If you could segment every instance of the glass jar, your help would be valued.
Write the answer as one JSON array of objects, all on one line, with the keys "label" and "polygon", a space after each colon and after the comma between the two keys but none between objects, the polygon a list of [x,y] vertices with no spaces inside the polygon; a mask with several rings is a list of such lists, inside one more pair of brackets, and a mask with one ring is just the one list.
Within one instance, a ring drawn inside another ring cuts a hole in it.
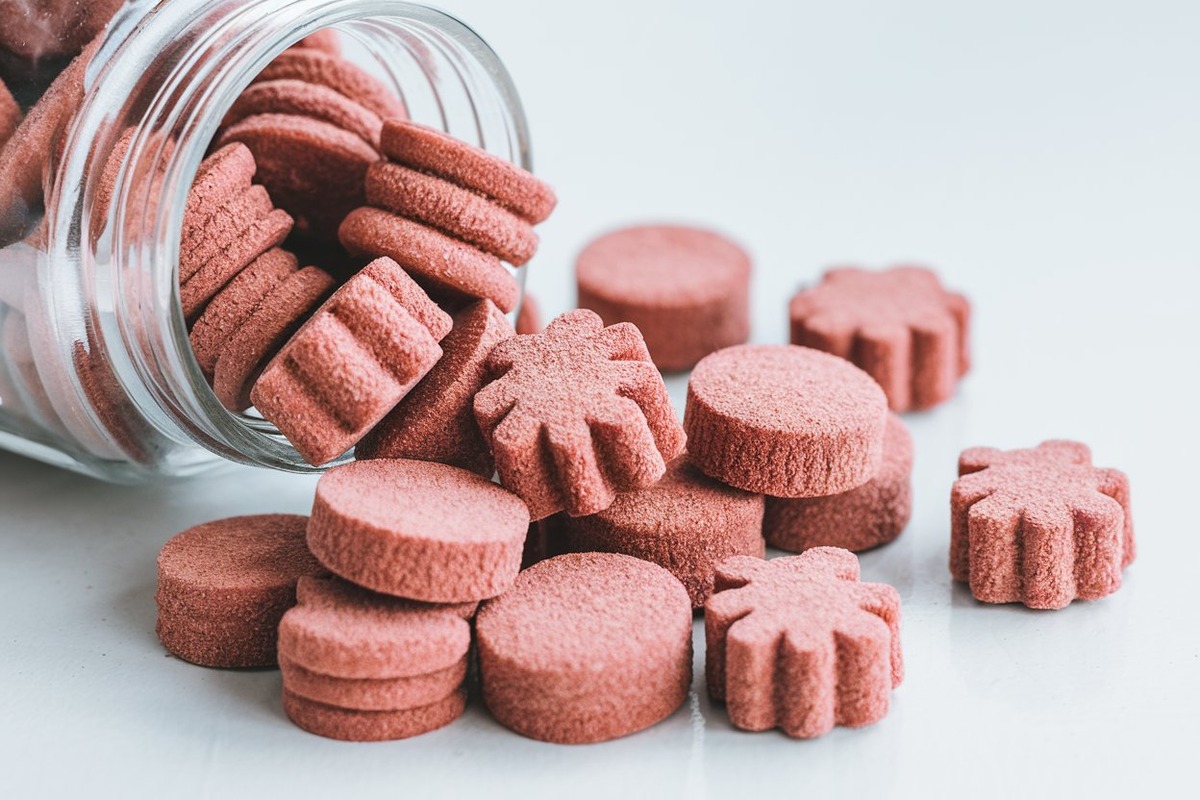
[{"label": "glass jar", "polygon": [[[191,474],[230,461],[300,472],[313,470],[271,424],[252,414],[232,414],[218,403],[192,354],[179,298],[178,273],[183,211],[189,187],[225,113],[245,87],[278,54],[301,39],[327,27],[339,31],[344,56],[397,91],[414,121],[432,125],[530,170],[529,137],[521,105],[507,72],[488,45],[459,20],[423,5],[387,0],[167,0],[127,3],[81,55],[82,101],[62,122],[40,164],[24,164],[41,178],[40,197],[8,207],[0,248],[0,447],[110,480],[124,482]],[[27,105],[49,77],[35,57],[27,81],[12,92]]]}]

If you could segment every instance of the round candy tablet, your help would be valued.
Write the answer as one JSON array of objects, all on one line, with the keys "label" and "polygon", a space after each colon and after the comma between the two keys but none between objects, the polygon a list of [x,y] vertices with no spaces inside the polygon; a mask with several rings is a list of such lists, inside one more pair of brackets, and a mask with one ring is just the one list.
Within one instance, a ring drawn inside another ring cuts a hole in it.
[{"label": "round candy tablet", "polygon": [[672,714],[685,701],[691,681],[692,649],[692,607],[686,591],[676,578],[659,566],[627,556],[604,553],[567,554],[537,564],[522,572],[511,590],[482,606],[476,620],[477,646],[484,701],[499,723],[529,738],[561,743],[582,743],[609,740],[647,728]]},{"label": "round candy tablet", "polygon": [[273,666],[276,662],[276,637],[280,619],[295,600],[297,579],[326,573],[309,551],[305,542],[307,517],[295,515],[272,514],[228,518],[195,526],[171,538],[158,555],[157,628],[160,639],[170,652],[190,662],[214,667],[250,667]]},{"label": "round candy tablet", "polygon": [[420,708],[395,711],[366,711],[346,709],[308,700],[285,689],[283,696],[284,710],[291,721],[304,730],[324,737],[346,741],[388,741],[409,738],[436,730],[451,723],[463,713],[466,703],[466,689],[457,690],[445,699]]},{"label": "round candy tablet", "polygon": [[709,476],[733,486],[778,497],[816,497],[847,491],[866,483],[874,475],[882,456],[883,435],[887,417],[887,401],[881,388],[866,373],[841,358],[807,348],[785,345],[745,345],[718,351],[699,362],[689,381],[684,423],[690,460]]},{"label": "round candy tablet", "polygon": [[713,351],[745,342],[749,337],[749,288],[751,262],[744,250],[726,238],[708,230],[681,226],[657,225],[625,228],[607,234],[591,242],[578,257],[576,267],[579,306],[595,311],[608,324],[631,322],[641,330],[654,363],[662,370],[687,370]]},{"label": "round candy tablet", "polygon": [[714,565],[727,558],[738,555],[764,557],[765,547],[762,533],[764,497],[724,485],[702,474],[683,456],[670,464],[664,477],[651,487],[619,495],[610,507],[592,516],[572,518],[564,516],[561,522],[566,550],[576,552],[602,551],[620,553],[653,562],[669,570],[686,587],[695,609],[702,606],[713,589]]},{"label": "round candy tablet", "polygon": [[379,592],[429,602],[453,603],[493,597],[509,587],[517,574],[530,516],[520,498],[475,473],[442,464],[411,460],[374,460],[350,463],[328,471],[318,483],[307,540],[319,560],[333,572],[357,584]]}]

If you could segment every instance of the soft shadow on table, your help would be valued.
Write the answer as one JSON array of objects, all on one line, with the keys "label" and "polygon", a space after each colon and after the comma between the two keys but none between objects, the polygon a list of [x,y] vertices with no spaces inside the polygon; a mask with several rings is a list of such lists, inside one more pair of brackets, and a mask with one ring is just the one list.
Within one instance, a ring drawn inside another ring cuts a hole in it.
[{"label": "soft shadow on table", "polygon": [[[1017,603],[989,604],[975,600],[966,584],[952,583],[949,634],[952,659],[958,676],[981,698],[1010,707],[1019,707],[1036,714],[1061,709],[1087,707],[1090,701],[1105,697],[1123,661],[1119,654],[1121,636],[1115,624],[1123,615],[1120,594],[1095,601],[1077,601],[1061,610],[1034,610]],[[1059,676],[1052,681],[1045,676]]]}]

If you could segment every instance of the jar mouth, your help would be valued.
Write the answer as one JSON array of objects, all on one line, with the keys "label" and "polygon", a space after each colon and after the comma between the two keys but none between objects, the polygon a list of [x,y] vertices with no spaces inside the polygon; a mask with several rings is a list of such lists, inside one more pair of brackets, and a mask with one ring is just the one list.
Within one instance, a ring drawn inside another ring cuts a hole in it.
[{"label": "jar mouth", "polygon": [[[197,442],[228,460],[297,472],[315,472],[272,424],[251,413],[230,413],[218,401],[192,352],[178,287],[183,211],[191,184],[224,116],[244,89],[276,56],[301,39],[326,28],[338,30],[347,57],[401,95],[412,120],[438,128],[528,169],[532,168],[526,120],[513,84],[496,55],[478,35],[451,15],[417,4],[387,0],[260,0],[256,3],[173,0],[170,15],[150,13],[109,52],[107,41],[89,71],[87,98],[70,132],[58,184],[87,188],[74,194],[59,189],[49,205],[48,289],[70,283],[53,279],[54,265],[78,263],[95,295],[95,305],[73,324],[103,351],[120,386],[158,434],[179,443]],[[76,298],[58,296],[47,305],[75,308]],[[172,472],[194,471],[216,460],[193,457],[195,464]],[[110,172],[111,200],[104,196],[105,168]],[[523,288],[524,268],[514,271]]]}]

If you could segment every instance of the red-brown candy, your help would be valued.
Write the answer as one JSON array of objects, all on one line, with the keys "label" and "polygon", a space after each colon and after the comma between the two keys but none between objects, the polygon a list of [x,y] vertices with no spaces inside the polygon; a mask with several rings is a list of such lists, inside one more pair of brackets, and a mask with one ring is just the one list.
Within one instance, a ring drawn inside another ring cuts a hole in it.
[{"label": "red-brown candy", "polygon": [[692,607],[686,591],[671,574],[657,565],[614,553],[566,554],[540,563],[522,572],[511,590],[482,606],[476,619],[477,650],[484,702],[499,723],[529,738],[560,743],[587,743],[614,739],[647,728],[672,714],[686,699],[692,676]]},{"label": "red-brown candy", "polygon": [[934,272],[920,267],[900,267],[878,272],[845,267],[828,271],[817,286],[797,292],[790,304],[791,342],[826,351],[855,362],[882,386],[894,411],[930,408],[952,397],[958,381],[969,370],[969,302],[961,295],[945,290]]},{"label": "red-brown candy", "polygon": [[779,497],[816,497],[848,491],[869,481],[880,463],[888,403],[880,387],[865,373],[847,361],[816,350],[786,345],[743,345],[716,352],[701,361],[690,376],[684,426],[687,433],[689,458],[706,474],[732,486]]},{"label": "red-brown candy", "polygon": [[317,119],[286,114],[268,113],[248,117],[224,130],[218,139],[218,146],[240,141],[253,151],[258,168],[255,180],[266,187],[276,205],[294,216],[298,232],[319,239],[335,239],[338,227],[347,214],[365,202],[363,183],[368,166],[379,158],[376,150],[359,136],[334,125]]},{"label": "red-brown candy", "polygon": [[661,378],[651,362],[637,328],[626,323],[605,328],[594,312],[577,310],[554,319],[542,334],[511,337],[497,346],[487,360],[488,382],[474,399],[475,416],[493,454],[502,484],[523,497],[534,520],[564,509],[573,516],[592,514],[609,507],[618,493],[648,487],[664,475],[667,461],[682,453],[685,439]]},{"label": "red-brown candy", "polygon": [[749,337],[749,286],[751,270],[750,258],[737,244],[709,230],[681,226],[657,225],[620,229],[593,240],[575,262],[579,306],[595,311],[608,324],[631,322],[641,330],[652,358],[660,370],[673,371],[690,369],[703,357],[722,348],[744,343]]},{"label": "red-brown candy", "polygon": [[391,160],[417,170],[438,176],[490,198],[531,224],[536,224],[547,219],[557,203],[551,188],[528,172],[515,165],[438,130],[402,120],[386,119],[381,141],[382,150]]},{"label": "red-brown candy", "polygon": [[664,477],[651,487],[619,495],[610,507],[593,516],[561,519],[563,546],[567,551],[621,553],[655,563],[670,571],[686,587],[694,608],[701,608],[712,591],[715,564],[733,556],[765,557],[765,545],[762,534],[764,497],[726,486],[703,475],[682,456],[670,464]]},{"label": "red-brown candy", "polygon": [[400,740],[428,733],[451,723],[463,713],[466,703],[466,689],[459,689],[444,699],[420,708],[392,711],[363,711],[346,709],[308,700],[285,689],[283,696],[283,706],[288,718],[299,727],[311,733],[333,739],[356,742]]},{"label": "red-brown candy", "polygon": [[898,537],[908,523],[912,509],[912,484],[913,444],[911,435],[898,415],[890,414],[885,432],[881,462],[873,477],[860,487],[838,494],[813,498],[781,498],[767,497],[763,531],[769,545],[785,550],[799,552],[818,546],[840,547],[857,552],[890,542]]},{"label": "red-brown candy", "polygon": [[306,267],[287,277],[275,287],[227,340],[227,345],[220,354],[214,367],[213,390],[219,401],[230,411],[239,412],[251,407],[251,389],[264,367],[285,343],[288,338],[333,289],[334,281],[327,273],[314,267]]},{"label": "red-brown candy", "polygon": [[305,544],[306,516],[273,514],[223,519],[190,528],[167,541],[158,557],[158,635],[169,651],[188,661],[209,667],[251,667],[276,665],[276,634],[280,619],[295,602],[296,582],[302,577],[325,573]]},{"label": "red-brown candy", "polygon": [[323,465],[349,450],[399,402],[443,355],[438,342],[451,330],[451,318],[438,308],[395,262],[381,258],[369,264],[334,293],[293,336],[265,369],[251,391],[251,401],[262,415],[275,424],[310,464]]},{"label": "red-brown candy", "polygon": [[334,573],[374,591],[426,602],[455,603],[493,597],[510,587],[519,570],[523,544],[530,515],[519,498],[479,475],[446,465],[416,460],[374,460],[352,462],[329,471],[319,480],[308,536],[309,545],[320,561]]},{"label": "red-brown candy", "polygon": [[1089,447],[1073,441],[1046,441],[1035,448],[1005,451],[976,447],[963,452],[959,460],[959,475],[951,494],[951,571],[955,580],[967,583],[976,599],[991,603],[1020,602],[1031,608],[1060,609],[1077,599],[1099,599],[1121,587],[1123,569],[1135,559],[1135,543],[1128,478],[1119,470],[1093,467]]},{"label": "red-brown candy", "polygon": [[296,272],[298,265],[295,256],[279,248],[275,248],[268,251],[249,265],[210,301],[203,314],[199,316],[189,332],[189,339],[195,357],[203,372],[211,381],[217,362],[229,339],[253,314],[269,294],[284,280]]},{"label": "red-brown candy", "polygon": [[354,210],[344,220],[339,230],[339,240],[351,254],[370,258],[389,257],[397,262],[438,301],[456,305],[475,299],[489,299],[506,313],[515,309],[520,293],[518,283],[497,257],[418,222],[375,208],[363,207]]},{"label": "red-brown candy", "polygon": [[473,401],[484,381],[484,362],[495,345],[515,334],[509,321],[489,300],[480,300],[455,315],[452,330],[441,343],[443,357],[416,387],[358,445],[355,456],[361,459],[384,458],[413,458],[450,464],[490,477],[494,470],[493,461],[474,417]]},{"label": "red-brown candy", "polygon": [[838,725],[857,727],[877,722],[887,714],[891,692],[903,679],[903,664],[899,633],[900,603],[897,591],[886,584],[860,583],[858,559],[846,549],[818,547],[799,555],[766,561],[742,557],[730,559],[717,566],[716,590],[705,606],[706,673],[709,696],[725,703],[733,726],[754,732],[779,727],[788,737],[807,738],[819,736]]},{"label": "red-brown candy", "polygon": [[384,120],[408,118],[407,112],[402,102],[390,89],[349,61],[315,48],[296,48],[282,53],[255,78],[255,83],[279,80],[295,80],[328,87],[351,99],[370,110]]}]

